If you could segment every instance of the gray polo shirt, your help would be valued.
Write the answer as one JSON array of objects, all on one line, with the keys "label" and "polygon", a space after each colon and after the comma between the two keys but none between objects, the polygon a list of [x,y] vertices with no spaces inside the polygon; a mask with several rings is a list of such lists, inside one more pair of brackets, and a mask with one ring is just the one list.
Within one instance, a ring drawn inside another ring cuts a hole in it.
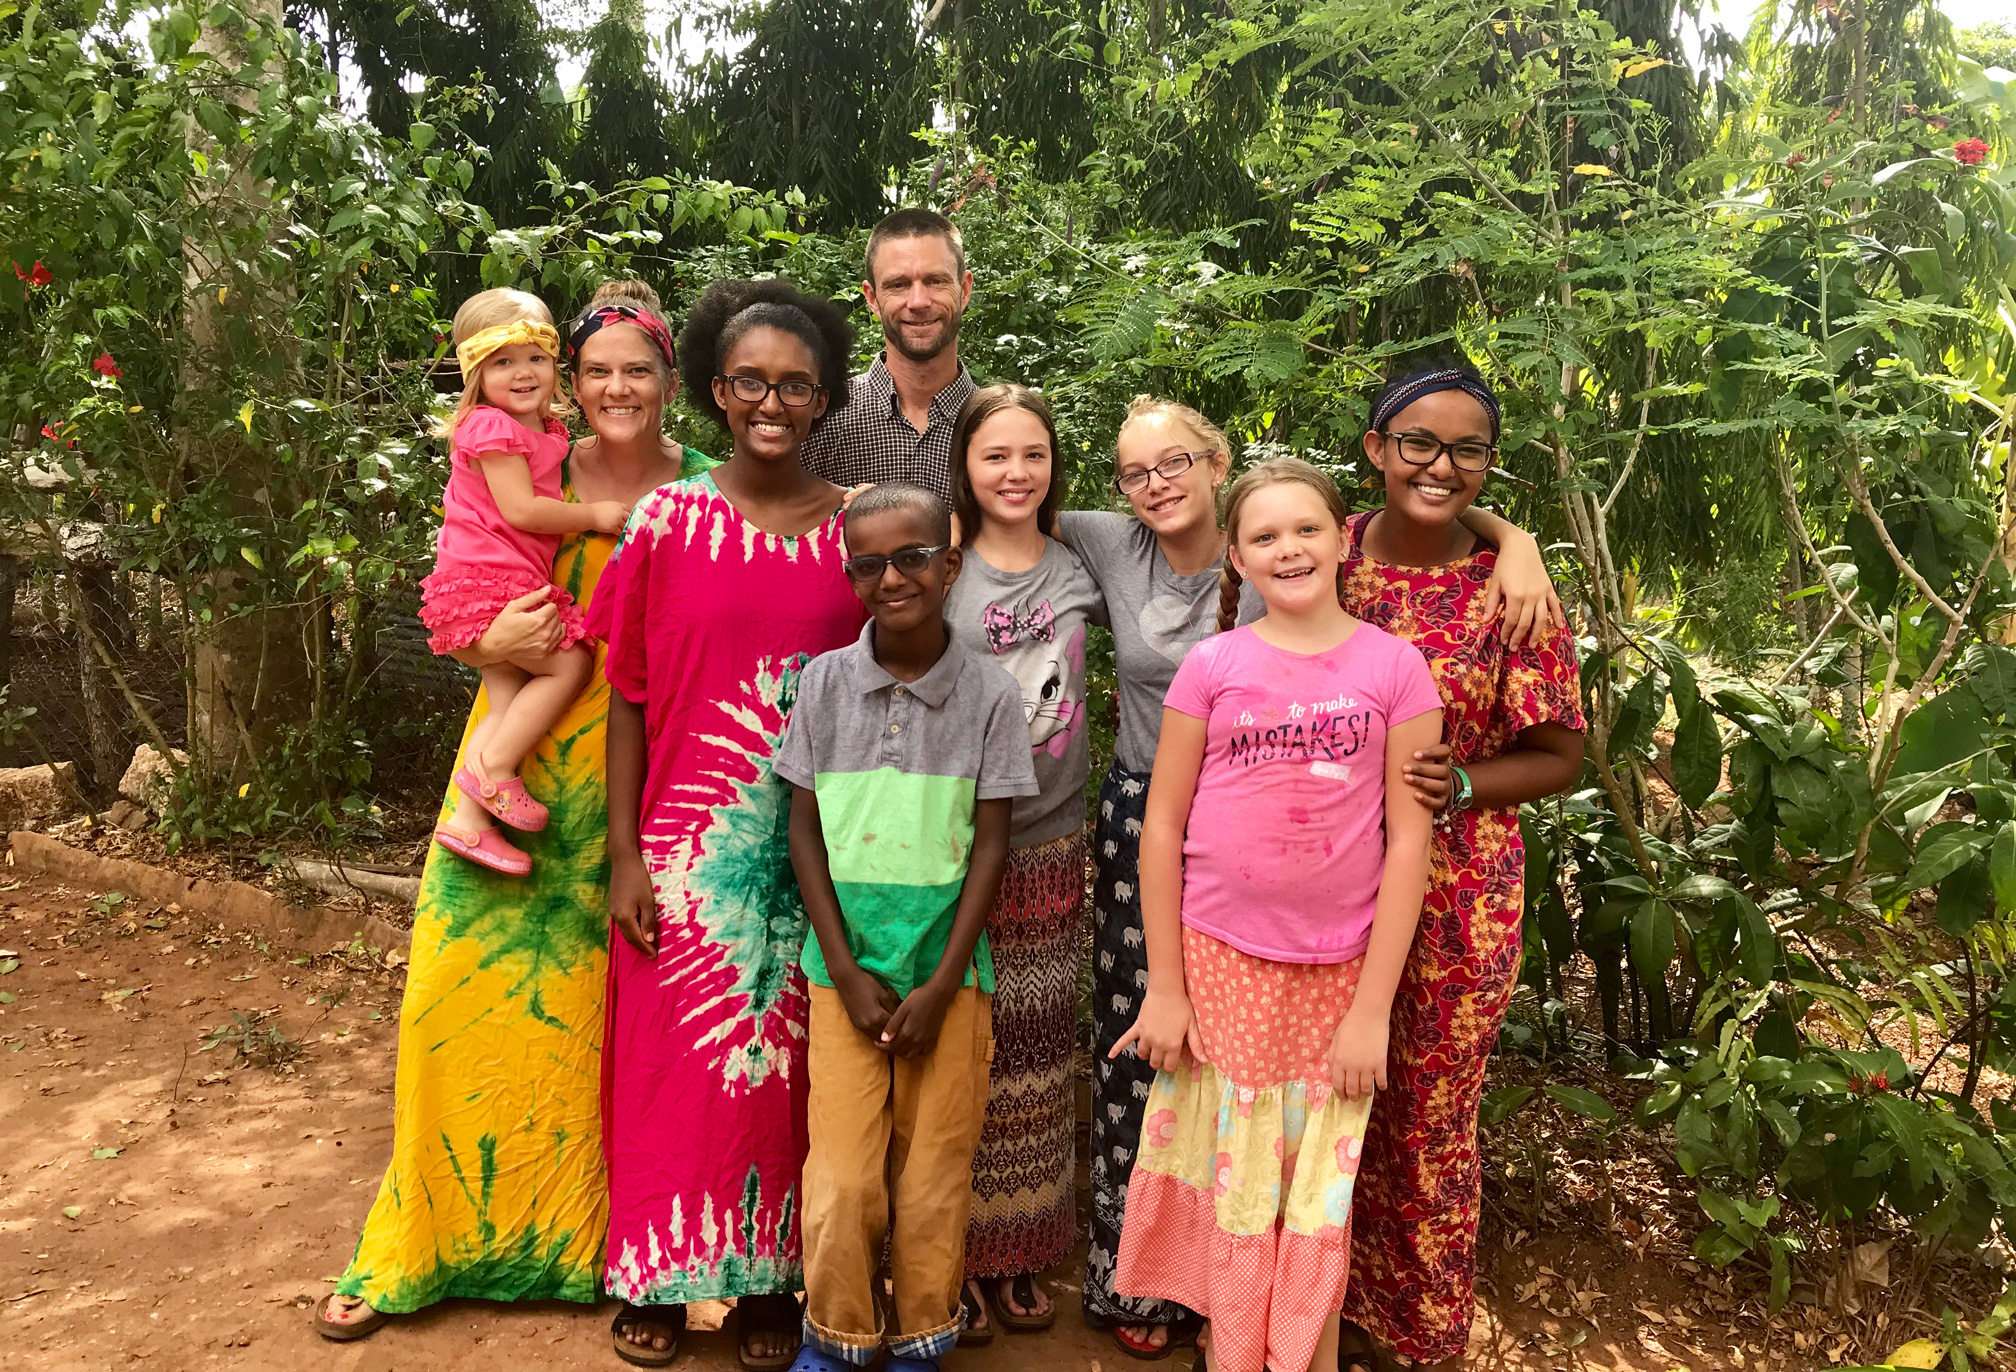
[{"label": "gray polo shirt", "polygon": [[[793,710],[772,766],[777,776],[816,795],[828,865],[855,961],[902,997],[932,975],[946,947],[973,845],[975,802],[1036,793],[1020,689],[1013,677],[952,641],[938,662],[915,683],[901,683],[875,662],[873,620],[853,645],[821,655],[803,669]],[[813,931],[801,961],[808,979],[819,986],[834,985]],[[983,935],[966,983],[993,990],[991,953]]]}]

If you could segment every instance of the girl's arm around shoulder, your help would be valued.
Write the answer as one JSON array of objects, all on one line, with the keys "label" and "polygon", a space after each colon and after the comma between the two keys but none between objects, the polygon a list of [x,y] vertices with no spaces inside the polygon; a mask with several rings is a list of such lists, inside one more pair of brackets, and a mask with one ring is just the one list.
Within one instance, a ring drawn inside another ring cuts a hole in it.
[{"label": "girl's arm around shoulder", "polygon": [[1565,610],[1548,574],[1537,538],[1493,512],[1473,507],[1459,518],[1467,528],[1499,549],[1498,562],[1486,589],[1483,616],[1486,624],[1503,615],[1503,639],[1511,649],[1539,641],[1566,623]]},{"label": "girl's arm around shoulder", "polygon": [[1424,807],[1406,803],[1405,765],[1414,754],[1440,741],[1443,712],[1435,708],[1387,725],[1384,766],[1386,847],[1370,939],[1352,1004],[1330,1043],[1328,1058],[1332,1088],[1349,1098],[1358,1099],[1386,1086],[1391,1006],[1412,943],[1429,883],[1432,817]]}]

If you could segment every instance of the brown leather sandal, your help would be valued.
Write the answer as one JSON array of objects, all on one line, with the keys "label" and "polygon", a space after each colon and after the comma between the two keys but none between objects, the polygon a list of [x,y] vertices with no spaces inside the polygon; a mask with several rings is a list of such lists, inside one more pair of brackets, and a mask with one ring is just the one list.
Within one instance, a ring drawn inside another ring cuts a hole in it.
[{"label": "brown leather sandal", "polygon": [[325,1339],[337,1342],[347,1342],[359,1340],[369,1336],[383,1326],[390,1317],[384,1312],[372,1308],[370,1314],[357,1320],[340,1323],[328,1319],[328,1307],[338,1294],[332,1292],[322,1298],[313,1308],[312,1317],[314,1328]]}]

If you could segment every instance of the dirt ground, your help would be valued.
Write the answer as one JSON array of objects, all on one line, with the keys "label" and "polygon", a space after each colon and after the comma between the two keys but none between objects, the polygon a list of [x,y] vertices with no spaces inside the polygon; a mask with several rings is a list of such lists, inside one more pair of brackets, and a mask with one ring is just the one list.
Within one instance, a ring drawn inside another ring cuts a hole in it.
[{"label": "dirt ground", "polygon": [[[173,907],[159,910],[0,870],[0,1369],[272,1369],[308,1366],[353,1372],[435,1369],[615,1369],[607,1328],[613,1308],[452,1302],[396,1321],[362,1345],[328,1345],[310,1330],[307,1311],[344,1266],[389,1154],[399,972],[346,956],[297,959],[197,923]],[[1832,1339],[1762,1325],[1718,1277],[1619,1232],[1490,1235],[1471,1363],[1480,1370],[1730,1372],[1839,1365]],[[1075,1266],[1048,1274],[1061,1310],[1056,1330],[954,1355],[950,1372],[1110,1371],[1134,1364],[1078,1317]],[[697,1307],[681,1370],[735,1367],[725,1306]],[[204,1043],[232,1028],[257,1053],[299,1051],[279,1067],[237,1062],[234,1042]]]}]

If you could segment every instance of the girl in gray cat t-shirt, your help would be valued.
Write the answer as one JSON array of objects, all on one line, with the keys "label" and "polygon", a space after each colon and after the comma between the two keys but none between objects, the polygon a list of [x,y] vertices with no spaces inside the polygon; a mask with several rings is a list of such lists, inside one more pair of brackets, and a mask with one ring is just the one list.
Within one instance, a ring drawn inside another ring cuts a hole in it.
[{"label": "girl in gray cat t-shirt", "polygon": [[969,1343],[992,1338],[996,1324],[1017,1331],[1048,1327],[1056,1312],[1035,1277],[1068,1255],[1075,1237],[1073,1043],[1086,862],[1083,794],[1089,770],[1085,669],[1088,626],[1105,620],[1099,592],[1077,556],[1048,534],[1065,487],[1053,422],[1043,398],[1022,386],[998,385],[977,390],[962,409],[952,444],[951,484],[964,552],[962,574],[947,596],[945,611],[954,640],[1008,670],[1020,684],[1039,794],[1016,799],[1011,818],[1009,861],[986,927],[997,976],[992,1008],[995,1043],[987,1114],[974,1166],[973,1208],[967,1243]]}]

